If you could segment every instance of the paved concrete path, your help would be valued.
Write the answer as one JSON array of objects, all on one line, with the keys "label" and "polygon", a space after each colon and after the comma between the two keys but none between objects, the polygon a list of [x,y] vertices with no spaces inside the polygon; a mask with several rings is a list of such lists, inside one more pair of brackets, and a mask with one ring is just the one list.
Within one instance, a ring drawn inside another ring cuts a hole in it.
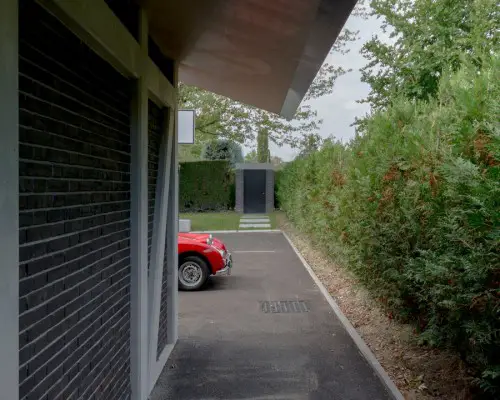
[{"label": "paved concrete path", "polygon": [[239,230],[250,229],[268,229],[271,227],[269,218],[267,215],[263,215],[245,214],[240,219]]},{"label": "paved concrete path", "polygon": [[[381,382],[363,358],[289,244],[281,233],[238,233],[218,235],[234,253],[234,267],[232,276],[212,278],[204,291],[192,293],[180,292],[180,338],[151,396],[151,400],[241,399],[318,400],[385,400],[390,398]],[[273,303],[273,301],[292,301],[285,303]],[[284,313],[276,311],[295,311]]]}]

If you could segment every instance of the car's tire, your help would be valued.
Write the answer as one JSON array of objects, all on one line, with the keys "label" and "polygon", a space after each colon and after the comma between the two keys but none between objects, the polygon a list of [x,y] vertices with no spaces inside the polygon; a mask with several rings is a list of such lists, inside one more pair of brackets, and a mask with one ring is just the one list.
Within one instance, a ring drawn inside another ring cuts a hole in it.
[{"label": "car's tire", "polygon": [[192,255],[190,256],[180,257],[179,261],[178,278],[179,289],[186,291],[193,291],[200,290],[204,286],[208,279],[210,274],[208,266],[205,260],[197,256]]}]

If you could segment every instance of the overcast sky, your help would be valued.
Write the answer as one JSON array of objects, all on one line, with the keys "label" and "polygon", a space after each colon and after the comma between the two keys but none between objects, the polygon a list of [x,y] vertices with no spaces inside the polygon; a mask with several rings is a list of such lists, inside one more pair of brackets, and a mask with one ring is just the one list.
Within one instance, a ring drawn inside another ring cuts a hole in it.
[{"label": "overcast sky", "polygon": [[[349,45],[350,51],[347,55],[333,54],[329,55],[326,61],[335,65],[340,65],[347,69],[352,69],[353,71],[341,77],[337,80],[332,94],[312,101],[310,103],[323,121],[320,131],[321,136],[326,138],[332,136],[339,140],[347,141],[354,136],[354,128],[350,126],[354,121],[356,116],[361,116],[369,111],[369,106],[365,104],[360,104],[355,101],[365,98],[369,91],[368,85],[361,82],[359,69],[368,63],[359,53],[363,44],[375,34],[384,36],[381,31],[379,21],[373,18],[366,20],[359,17],[351,16],[345,26],[354,31],[359,31],[359,40]],[[298,151],[287,146],[279,147],[271,144],[271,154],[276,155],[288,161],[294,158]]]}]

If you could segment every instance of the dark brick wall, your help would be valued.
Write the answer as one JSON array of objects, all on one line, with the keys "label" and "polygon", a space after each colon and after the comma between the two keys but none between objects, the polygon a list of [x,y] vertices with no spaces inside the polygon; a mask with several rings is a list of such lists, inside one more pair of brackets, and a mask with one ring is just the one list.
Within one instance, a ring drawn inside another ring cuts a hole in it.
[{"label": "dark brick wall", "polygon": [[20,367],[20,398],[24,400],[106,399],[127,399],[130,395],[130,297],[130,251],[129,246],[130,224],[130,126],[128,82],[88,48],[55,19],[32,1],[21,1],[20,6],[20,50],[19,67],[20,139],[19,186],[20,300],[19,337]]},{"label": "dark brick wall", "polygon": [[159,153],[163,128],[163,110],[151,101],[149,101],[148,118],[148,130],[149,134],[148,139],[148,269],[150,264],[152,240],[154,220],[155,201],[156,191],[156,185],[158,174]]}]

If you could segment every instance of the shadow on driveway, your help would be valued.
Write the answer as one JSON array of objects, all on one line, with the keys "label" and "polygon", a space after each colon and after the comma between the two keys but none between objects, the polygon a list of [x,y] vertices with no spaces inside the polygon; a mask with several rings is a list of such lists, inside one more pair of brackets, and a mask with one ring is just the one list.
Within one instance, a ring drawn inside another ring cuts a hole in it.
[{"label": "shadow on driveway", "polygon": [[[390,398],[381,382],[362,356],[338,320],[325,299],[284,237],[281,233],[239,233],[218,235],[234,253],[233,276],[212,278],[204,292],[180,293],[179,328],[179,340],[151,395],[150,400],[243,399],[305,399],[374,400]],[[263,312],[268,311],[300,311],[289,307],[262,307],[265,301],[304,301],[308,312]]]}]

